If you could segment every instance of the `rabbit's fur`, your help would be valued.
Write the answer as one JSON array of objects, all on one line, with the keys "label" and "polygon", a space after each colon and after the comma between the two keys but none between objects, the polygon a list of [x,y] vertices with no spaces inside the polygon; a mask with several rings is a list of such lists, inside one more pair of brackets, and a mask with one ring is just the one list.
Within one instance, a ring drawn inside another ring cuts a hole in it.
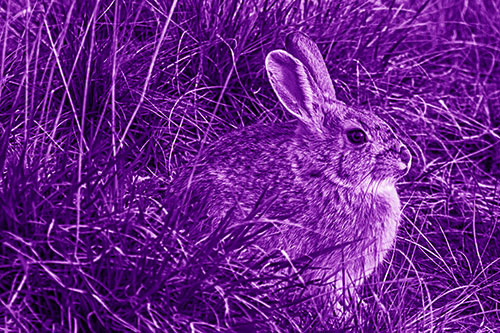
[{"label": "rabbit's fur", "polygon": [[[381,261],[394,242],[400,219],[400,203],[395,187],[395,181],[409,170],[411,159],[409,153],[386,123],[373,113],[348,107],[336,99],[331,79],[318,48],[309,38],[299,32],[288,36],[285,50],[274,50],[266,57],[266,69],[272,86],[283,106],[296,117],[294,121],[271,125],[252,125],[225,135],[206,149],[197,160],[183,170],[173,184],[174,191],[191,189],[194,197],[205,198],[207,213],[217,222],[234,206],[235,218],[243,219],[255,206],[257,201],[270,202],[261,219],[272,222],[274,227],[259,245],[268,250],[278,248],[286,251],[292,259],[324,250],[328,251],[315,259],[315,266],[324,267],[323,272],[333,287],[341,287],[344,282],[354,285],[361,283]],[[349,136],[355,128],[365,133],[366,143],[354,144]]]}]

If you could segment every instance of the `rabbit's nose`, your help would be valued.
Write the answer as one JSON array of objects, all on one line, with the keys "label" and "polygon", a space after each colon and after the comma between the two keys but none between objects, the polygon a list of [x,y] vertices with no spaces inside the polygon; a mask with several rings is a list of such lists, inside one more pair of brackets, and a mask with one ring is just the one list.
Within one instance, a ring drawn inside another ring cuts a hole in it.
[{"label": "rabbit's nose", "polygon": [[406,146],[402,144],[401,145],[399,151],[400,157],[402,162],[407,165],[407,170],[409,170],[411,166],[411,156],[410,152]]}]

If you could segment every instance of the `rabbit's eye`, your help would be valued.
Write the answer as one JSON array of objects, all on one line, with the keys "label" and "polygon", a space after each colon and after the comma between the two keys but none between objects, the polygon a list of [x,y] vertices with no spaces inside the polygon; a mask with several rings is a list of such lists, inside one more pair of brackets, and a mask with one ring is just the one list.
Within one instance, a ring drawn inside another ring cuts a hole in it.
[{"label": "rabbit's eye", "polygon": [[368,140],[364,131],[360,129],[351,129],[346,132],[346,135],[348,139],[352,144],[359,145],[363,144]]}]

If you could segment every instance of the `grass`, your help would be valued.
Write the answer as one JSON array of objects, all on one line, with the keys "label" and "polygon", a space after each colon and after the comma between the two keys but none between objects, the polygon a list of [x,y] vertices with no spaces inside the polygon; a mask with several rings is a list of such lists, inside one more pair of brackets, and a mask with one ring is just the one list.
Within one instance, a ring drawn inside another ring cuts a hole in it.
[{"label": "grass", "polygon": [[[470,331],[493,332],[500,328],[500,232],[498,227],[500,212],[500,10],[492,0],[378,1],[239,1],[195,0],[158,2],[128,1],[4,1],[0,3],[0,235],[0,325],[4,331],[255,331]],[[264,73],[264,57],[270,50],[282,47],[285,34],[300,28],[320,44],[340,99],[351,105],[372,109],[393,124],[412,151],[413,170],[398,184],[405,217],[395,248],[384,265],[360,290],[359,300],[344,316],[335,316],[331,303],[302,293],[311,282],[301,280],[282,253],[261,253],[249,245],[266,230],[230,224],[230,214],[214,233],[193,236],[195,226],[206,222],[202,208],[187,215],[176,201],[167,199],[168,185],[178,170],[204,146],[237,127],[257,123],[272,123],[290,119],[278,104]]]}]

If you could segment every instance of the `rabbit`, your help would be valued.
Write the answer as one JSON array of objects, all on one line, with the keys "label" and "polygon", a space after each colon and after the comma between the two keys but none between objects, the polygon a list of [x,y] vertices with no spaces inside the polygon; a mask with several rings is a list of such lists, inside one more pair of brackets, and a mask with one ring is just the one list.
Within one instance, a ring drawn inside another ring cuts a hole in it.
[{"label": "rabbit", "polygon": [[273,226],[257,244],[266,250],[281,249],[293,259],[320,253],[314,260],[315,266],[322,268],[312,277],[326,279],[326,283],[337,289],[359,286],[382,261],[387,252],[393,245],[400,222],[400,202],[395,186],[396,181],[407,173],[411,165],[411,154],[387,123],[372,112],[350,107],[336,99],[335,90],[324,60],[316,44],[303,33],[295,32],[286,37],[285,50],[278,49],[269,52],[265,60],[265,66],[271,86],[285,110],[294,116],[295,120],[273,124],[258,124],[247,126],[224,135],[201,152],[200,157],[183,169],[172,184],[174,192],[190,189],[194,197],[205,200],[206,213],[218,222],[233,208],[234,220],[243,220],[252,210],[258,201],[270,202],[260,219],[272,222]]}]

